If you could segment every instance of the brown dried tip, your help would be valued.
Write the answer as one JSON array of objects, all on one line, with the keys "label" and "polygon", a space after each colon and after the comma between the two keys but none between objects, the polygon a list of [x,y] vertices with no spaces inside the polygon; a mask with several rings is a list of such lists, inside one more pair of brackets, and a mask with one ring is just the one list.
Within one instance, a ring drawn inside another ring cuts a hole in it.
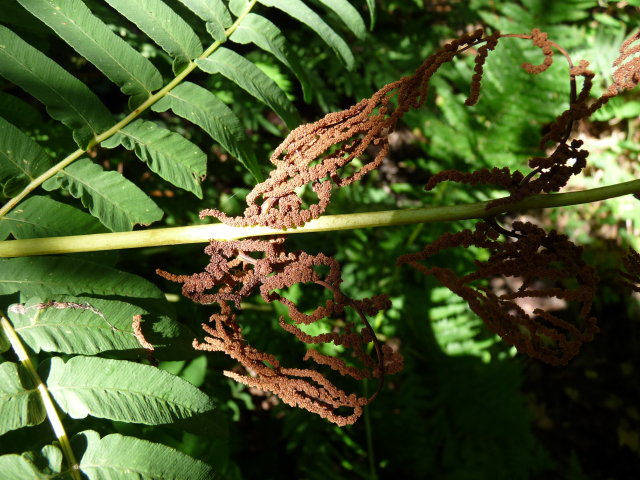
[{"label": "brown dried tip", "polygon": [[[586,149],[582,149],[583,142],[579,140],[572,140],[570,144],[560,143],[552,153],[545,157],[535,157],[529,160],[529,165],[533,172],[516,184],[515,188],[510,188],[510,196],[490,201],[487,208],[491,208],[502,205],[507,205],[524,199],[529,196],[543,193],[557,192],[567,184],[571,176],[579,174],[586,166],[589,153]],[[517,171],[512,174],[515,181],[521,177],[521,173]]]},{"label": "brown dried tip", "polygon": [[[283,237],[272,240],[249,240],[222,242],[212,241],[206,251],[210,256],[210,262],[203,272],[192,275],[175,275],[159,270],[158,274],[170,280],[183,284],[183,294],[199,303],[219,305],[219,312],[211,315],[209,323],[201,325],[206,334],[204,342],[194,341],[194,348],[201,350],[223,352],[240,362],[249,374],[245,375],[229,372],[224,374],[249,386],[272,392],[289,405],[300,407],[317,414],[339,425],[352,424],[362,413],[362,407],[371,401],[377,394],[367,398],[347,393],[334,385],[326,375],[332,372],[358,380],[377,378],[381,387],[385,375],[398,372],[402,367],[403,357],[378,341],[366,317],[390,306],[389,301],[383,294],[370,299],[352,300],[341,292],[339,286],[341,281],[340,266],[334,259],[321,254],[315,256],[302,252],[288,252],[284,250]],[[333,342],[352,354],[349,359],[325,355],[314,349],[309,349],[302,360],[313,363],[310,368],[290,368],[282,366],[277,358],[250,345],[245,338],[233,307],[239,310],[241,301],[258,291],[266,302],[278,301],[287,306],[291,323],[280,317],[280,327],[302,342],[313,345]],[[332,298],[309,313],[302,312],[295,303],[276,292],[299,283],[312,283],[330,291]],[[311,324],[325,318],[341,318],[331,332],[314,335],[307,334],[298,325]],[[362,322],[360,326],[347,322],[345,312],[348,308],[353,310]],[[328,273],[320,275],[316,269],[321,266],[328,267]],[[376,356],[370,355],[368,346],[372,343]]]},{"label": "brown dried tip", "polygon": [[618,58],[613,62],[613,66],[617,68],[613,74],[614,83],[603,93],[602,97],[606,98],[610,98],[615,96],[626,90],[634,89],[640,81],[640,57],[636,55],[640,53],[640,43],[640,30],[632,35],[622,44]]},{"label": "brown dried tip", "polygon": [[[474,231],[467,230],[454,234],[445,234],[418,253],[405,255],[398,258],[398,264],[407,264],[427,275],[432,275],[453,292],[465,300],[473,311],[482,319],[489,329],[523,353],[553,365],[565,364],[577,354],[583,342],[590,341],[598,330],[595,318],[588,316],[598,280],[594,269],[585,264],[581,257],[582,249],[554,231],[547,233],[531,223],[513,222],[513,233],[519,237],[514,240],[498,241],[499,234],[481,221]],[[476,271],[460,276],[449,268],[433,266],[429,267],[421,263],[443,249],[460,246],[467,248],[472,245],[488,249],[491,255],[486,262],[476,261]],[[527,299],[539,304],[545,298],[555,298],[577,303],[582,307],[574,321],[568,321],[540,308],[535,308],[529,312],[525,310]],[[520,279],[522,283],[518,288],[499,293],[493,291],[487,282],[498,277]]]},{"label": "brown dried tip", "polygon": [[565,143],[569,137],[573,126],[577,122],[588,117],[603,104],[597,101],[592,104],[590,95],[593,83],[594,73],[588,69],[589,63],[585,60],[581,60],[578,66],[571,67],[570,74],[573,83],[576,77],[583,77],[583,82],[580,93],[577,96],[571,103],[568,109],[559,115],[551,124],[548,131],[542,138],[540,142],[540,147],[543,148],[549,142]]},{"label": "brown dried tip", "polygon": [[146,340],[142,331],[142,316],[138,314],[132,317],[132,330],[135,337],[142,348],[146,351],[149,362],[154,366],[158,366],[158,362],[153,353],[155,349],[153,345]]},{"label": "brown dried tip", "polygon": [[547,70],[553,64],[553,52],[552,43],[548,38],[547,33],[543,32],[538,29],[533,29],[531,33],[531,38],[534,45],[540,48],[544,56],[543,64],[538,65],[534,65],[525,61],[521,66],[524,70],[531,74],[538,74]]},{"label": "brown dried tip", "polygon": [[443,181],[451,181],[471,185],[490,185],[499,186],[508,190],[513,191],[517,189],[524,177],[519,171],[512,173],[508,167],[500,168],[496,167],[490,170],[486,168],[472,172],[461,172],[457,170],[444,170],[433,175],[425,186],[425,190],[431,190]]},{"label": "brown dried tip", "polygon": [[[431,76],[444,64],[450,61],[462,50],[482,41],[483,30],[477,30],[452,41],[426,59],[413,75],[402,78],[383,87],[372,96],[343,111],[329,114],[319,121],[301,126],[292,131],[269,159],[276,167],[265,182],[258,184],[249,194],[246,200],[248,205],[242,217],[229,217],[219,210],[209,209],[201,212],[200,217],[213,216],[227,224],[237,226],[264,225],[279,229],[299,226],[323,214],[329,202],[333,185],[340,187],[351,184],[379,166],[389,149],[388,135],[394,131],[398,122],[409,109],[424,105]],[[500,34],[496,33],[486,38],[487,45],[480,47],[470,97],[472,104],[477,98],[484,60],[489,50],[495,47]],[[305,208],[303,199],[295,190],[309,184],[316,198]],[[354,167],[351,162],[357,158],[364,164],[359,168]]]},{"label": "brown dried tip", "polygon": [[465,105],[472,106],[476,104],[479,98],[481,82],[483,74],[484,65],[489,53],[489,51],[494,50],[498,43],[500,36],[500,32],[497,31],[485,38],[486,42],[485,44],[478,48],[478,52],[474,60],[475,64],[474,70],[474,74],[472,77],[469,96],[465,102]]},{"label": "brown dried tip", "polygon": [[506,167],[502,168],[484,169],[467,173],[454,170],[445,170],[433,175],[425,186],[425,190],[431,190],[444,181],[452,181],[472,185],[491,185],[501,187],[510,192],[509,196],[490,201],[487,205],[487,209],[520,201],[529,196],[543,193],[556,192],[566,185],[571,176],[579,174],[586,166],[586,162],[589,152],[582,148],[582,141],[574,140],[568,145],[564,143],[559,144],[551,154],[545,157],[535,157],[529,160],[529,165],[533,171],[525,178],[519,171],[512,172]]},{"label": "brown dried tip", "polygon": [[620,273],[623,285],[635,292],[640,292],[640,254],[633,249],[629,249],[628,255],[624,258],[623,262],[626,272],[622,271]]}]

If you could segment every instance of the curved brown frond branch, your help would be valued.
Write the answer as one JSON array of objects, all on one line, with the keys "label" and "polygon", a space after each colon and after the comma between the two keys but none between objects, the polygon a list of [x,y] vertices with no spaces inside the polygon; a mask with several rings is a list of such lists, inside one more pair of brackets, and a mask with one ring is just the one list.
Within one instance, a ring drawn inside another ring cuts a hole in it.
[{"label": "curved brown frond branch", "polygon": [[[212,241],[205,251],[211,258],[204,272],[188,275],[174,275],[158,269],[158,274],[167,279],[182,284],[183,294],[198,303],[218,305],[219,313],[214,313],[202,327],[206,335],[203,342],[194,341],[194,348],[201,350],[223,352],[238,361],[249,374],[225,372],[227,376],[247,385],[271,392],[290,405],[304,408],[339,425],[352,424],[362,413],[362,407],[374,399],[378,392],[368,398],[347,393],[336,386],[320,368],[357,380],[368,378],[379,378],[379,392],[385,375],[398,372],[402,367],[402,357],[387,346],[381,344],[366,318],[390,306],[387,296],[381,295],[368,299],[352,300],[340,291],[341,275],[340,265],[333,259],[322,254],[310,255],[304,252],[285,252],[284,239],[280,237],[274,240],[247,240],[223,242]],[[279,323],[280,327],[297,339],[310,345],[332,343],[351,353],[349,359],[326,355],[315,349],[308,349],[302,360],[312,362],[316,368],[291,368],[283,366],[274,355],[261,351],[249,344],[244,335],[236,313],[244,299],[258,291],[266,302],[278,301],[287,307],[291,324],[281,317]],[[305,313],[293,302],[278,292],[295,284],[316,284],[331,292],[332,298],[309,313]],[[324,319],[339,318],[331,332],[314,335],[307,334],[299,325],[308,325]],[[353,309],[363,324],[359,326],[347,321],[346,309]],[[320,275],[316,268],[321,266],[329,268],[328,274]],[[376,357],[371,356],[368,347],[372,343]]]},{"label": "curved brown frond branch", "polygon": [[[581,259],[582,249],[554,231],[548,233],[531,223],[513,222],[513,231],[519,235],[514,239],[499,241],[499,234],[485,223],[480,221],[474,231],[466,230],[453,234],[445,234],[418,253],[404,255],[398,258],[398,264],[407,264],[427,275],[432,275],[441,283],[466,301],[474,312],[482,319],[489,329],[523,353],[553,365],[565,364],[577,354],[583,342],[590,341],[598,330],[595,319],[589,315],[598,280],[594,270]],[[423,262],[444,249],[461,246],[467,248],[471,245],[487,249],[491,254],[487,261],[476,261],[476,270],[460,276],[450,268],[435,266],[426,266]],[[526,300],[554,298],[580,304],[579,314],[572,322],[539,308],[525,309]],[[488,282],[497,278],[517,278],[522,283],[516,288],[496,293]]]},{"label": "curved brown frond branch", "polygon": [[[299,226],[321,215],[329,204],[333,186],[341,187],[351,184],[379,166],[389,149],[388,135],[394,131],[399,121],[408,110],[421,107],[426,100],[430,78],[444,64],[451,61],[459,52],[479,43],[486,42],[485,46],[480,48],[469,101],[474,102],[477,98],[482,66],[488,51],[494,48],[500,35],[496,33],[484,39],[482,30],[477,30],[452,41],[427,58],[414,74],[386,85],[372,96],[343,111],[328,114],[322,119],[313,123],[303,125],[293,130],[271,156],[271,161],[275,166],[266,181],[256,186],[249,194],[246,200],[248,205],[242,217],[230,217],[218,210],[210,209],[201,212],[201,217],[212,216],[227,224],[239,226],[264,225],[276,228],[286,228]],[[295,189],[309,185],[319,200],[305,208],[303,200]],[[359,168],[353,165],[354,159],[359,159],[362,164]]]}]

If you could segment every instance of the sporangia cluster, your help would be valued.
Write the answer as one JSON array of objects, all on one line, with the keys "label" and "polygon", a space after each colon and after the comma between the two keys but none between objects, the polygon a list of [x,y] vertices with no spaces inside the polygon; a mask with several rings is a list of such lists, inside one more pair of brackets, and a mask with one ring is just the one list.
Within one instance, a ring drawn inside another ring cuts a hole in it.
[{"label": "sporangia cluster", "polygon": [[[195,349],[225,353],[243,365],[245,374],[225,372],[231,379],[273,393],[289,405],[301,407],[340,425],[353,424],[382,387],[384,377],[402,369],[402,354],[378,340],[367,319],[391,305],[385,294],[363,299],[352,299],[341,290],[341,266],[331,257],[286,250],[285,236],[269,239],[211,242],[205,251],[211,259],[202,273],[176,275],[159,270],[161,276],[182,284],[183,294],[198,303],[214,306],[216,310],[203,327],[204,341],[194,340]],[[489,207],[517,202],[531,195],[560,191],[571,177],[581,173],[586,166],[588,154],[581,141],[571,137],[576,122],[586,118],[612,98],[640,82],[640,32],[625,41],[614,64],[613,82],[598,99],[590,96],[594,74],[585,60],[576,65],[562,48],[548,39],[547,34],[534,28],[530,35],[487,33],[480,29],[454,39],[427,58],[414,74],[392,82],[354,106],[293,130],[270,157],[274,167],[267,180],[257,185],[248,196],[244,216],[230,217],[216,209],[203,210],[200,217],[215,217],[226,224],[237,226],[263,225],[279,229],[294,228],[322,215],[329,203],[333,189],[348,186],[379,166],[389,151],[389,136],[405,113],[425,104],[430,80],[440,67],[465,51],[475,51],[475,65],[467,105],[478,102],[485,60],[502,38],[530,39],[545,57],[540,65],[524,63],[521,68],[532,74],[542,74],[553,62],[554,49],[568,60],[571,95],[569,107],[552,122],[540,143],[549,155],[529,159],[526,173],[498,167],[471,172],[443,171],[433,175],[425,188],[431,189],[444,181],[490,185],[506,189],[510,195],[490,203]],[[530,223],[514,222],[510,231],[498,225],[494,218],[479,222],[474,229],[442,236],[416,253],[403,255],[396,261],[433,277],[465,301],[493,332],[525,354],[553,365],[566,364],[599,329],[589,310],[599,281],[593,269],[582,260],[582,249],[555,231],[548,232]],[[288,318],[280,317],[280,328],[310,346],[298,366],[284,366],[276,356],[253,347],[243,335],[241,303],[255,293],[267,302],[279,302],[288,308]],[[488,250],[489,260],[476,262],[474,271],[462,272],[433,264],[432,257],[443,249],[473,246]],[[312,284],[325,289],[331,298],[308,313],[277,292],[297,284]],[[553,298],[578,305],[578,316],[570,321],[539,308],[527,312],[520,304],[526,298]],[[357,380],[378,379],[378,391],[368,398],[338,387],[329,375],[338,375]],[[640,292],[640,255],[630,252],[621,279],[628,288]],[[496,294],[489,281],[497,277],[520,277],[520,286]],[[307,334],[302,327],[324,319],[333,320],[333,331],[316,335]],[[329,342],[343,347],[343,357],[330,356],[313,347]],[[306,185],[318,199],[310,202],[298,193]]]}]

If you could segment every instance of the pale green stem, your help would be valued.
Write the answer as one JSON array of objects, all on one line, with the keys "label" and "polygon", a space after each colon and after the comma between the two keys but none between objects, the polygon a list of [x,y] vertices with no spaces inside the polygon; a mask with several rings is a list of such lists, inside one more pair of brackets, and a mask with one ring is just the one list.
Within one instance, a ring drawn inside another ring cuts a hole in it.
[{"label": "pale green stem", "polygon": [[[364,412],[365,434],[366,438],[367,454],[369,469],[369,480],[378,480],[375,459],[375,453],[373,447],[373,433],[370,415],[370,404],[363,407]],[[368,397],[368,379],[364,378],[364,397]]]},{"label": "pale green stem", "polygon": [[85,252],[184,244],[201,243],[214,239],[221,240],[230,240],[256,236],[319,232],[409,224],[453,221],[455,220],[489,218],[503,213],[588,203],[631,194],[640,191],[640,179],[627,182],[578,192],[537,195],[513,204],[487,209],[488,201],[464,205],[445,206],[339,215],[327,215],[308,222],[301,227],[283,230],[260,226],[244,227],[234,227],[219,223],[215,224],[155,229],[126,232],[4,241],[0,243],[0,257],[8,257]]},{"label": "pale green stem", "polygon": [[40,377],[31,360],[18,335],[9,321],[1,311],[0,314],[0,323],[4,332],[17,356],[28,373],[37,389],[41,397],[46,413],[55,435],[60,445],[70,470],[73,480],[81,480],[78,463],[72,450],[70,442],[59,415],[48,390],[46,386]]},{"label": "pale green stem", "polygon": [[[95,146],[109,138],[136,119],[145,111],[182,82],[187,75],[197,68],[195,61],[190,61],[188,65],[170,82],[150,97],[127,116],[106,131],[95,137],[90,141],[86,149],[79,149],[73,152],[64,159],[33,180],[17,195],[0,208],[0,219],[13,209],[16,205],[48,179],[52,177]],[[246,9],[224,33],[227,38],[233,34],[247,14],[251,11],[257,0],[251,0]],[[206,59],[223,43],[217,40],[207,48],[197,59]]]},{"label": "pale green stem", "polygon": [[[364,416],[365,432],[369,470],[369,480],[378,480],[375,458],[375,454],[373,442],[373,427],[371,421],[371,416],[370,412],[371,404],[363,406]],[[384,319],[384,311],[379,311],[372,325],[374,332],[379,332]],[[369,396],[369,379],[365,378],[363,382],[363,397],[368,398]],[[369,343],[366,348],[368,353],[370,354],[374,347],[374,343]]]}]

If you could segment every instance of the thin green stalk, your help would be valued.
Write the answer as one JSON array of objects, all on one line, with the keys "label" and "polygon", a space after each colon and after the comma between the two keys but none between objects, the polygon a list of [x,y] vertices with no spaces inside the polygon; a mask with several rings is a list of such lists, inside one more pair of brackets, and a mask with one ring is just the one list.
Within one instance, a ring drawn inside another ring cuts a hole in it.
[{"label": "thin green stalk", "polygon": [[[378,478],[375,459],[375,454],[373,442],[373,429],[371,421],[370,405],[365,405],[363,408],[364,415],[365,431],[367,450],[367,456],[370,476],[370,480],[377,480]],[[381,326],[384,321],[384,312],[380,310],[377,314],[373,323],[373,329],[375,333],[380,331]],[[369,398],[369,379],[365,378],[363,381],[363,398]],[[370,354],[374,348],[374,343],[369,343],[366,348],[368,353]]]},{"label": "thin green stalk", "polygon": [[0,312],[0,323],[5,334],[9,340],[13,349],[35,385],[41,397],[46,413],[70,470],[71,475],[74,480],[81,480],[79,465],[72,450],[70,442],[59,415],[48,390],[46,386],[40,377],[20,339],[9,320],[5,317],[4,313]]},{"label": "thin green stalk", "polygon": [[[367,405],[363,407],[364,413],[364,417],[365,429],[367,452],[370,480],[378,480],[373,445],[373,433],[370,415],[370,406]],[[368,398],[368,379],[364,378],[364,397]]]},{"label": "thin green stalk", "polygon": [[[127,116],[107,130],[91,140],[86,149],[79,149],[71,153],[61,161],[33,180],[17,195],[0,208],[0,219],[3,217],[28,195],[48,179],[52,177],[91,149],[112,136],[139,117],[144,112],[182,82],[198,65],[191,60],[186,67],[170,82],[150,97]],[[237,29],[242,21],[250,12],[257,0],[251,0],[246,9],[225,32],[227,39]],[[204,59],[210,56],[224,42],[216,41],[209,46],[197,59]]]},{"label": "thin green stalk", "polygon": [[327,215],[308,222],[303,226],[297,228],[282,230],[259,226],[247,227],[234,227],[219,223],[215,224],[143,230],[137,231],[60,237],[14,240],[0,242],[0,257],[10,257],[99,251],[208,242],[210,239],[230,240],[256,236],[318,232],[410,224],[454,221],[455,220],[488,218],[508,212],[583,204],[640,192],[640,179],[608,186],[576,192],[536,195],[519,202],[508,205],[487,209],[488,201],[464,205],[445,206],[339,215]]}]

